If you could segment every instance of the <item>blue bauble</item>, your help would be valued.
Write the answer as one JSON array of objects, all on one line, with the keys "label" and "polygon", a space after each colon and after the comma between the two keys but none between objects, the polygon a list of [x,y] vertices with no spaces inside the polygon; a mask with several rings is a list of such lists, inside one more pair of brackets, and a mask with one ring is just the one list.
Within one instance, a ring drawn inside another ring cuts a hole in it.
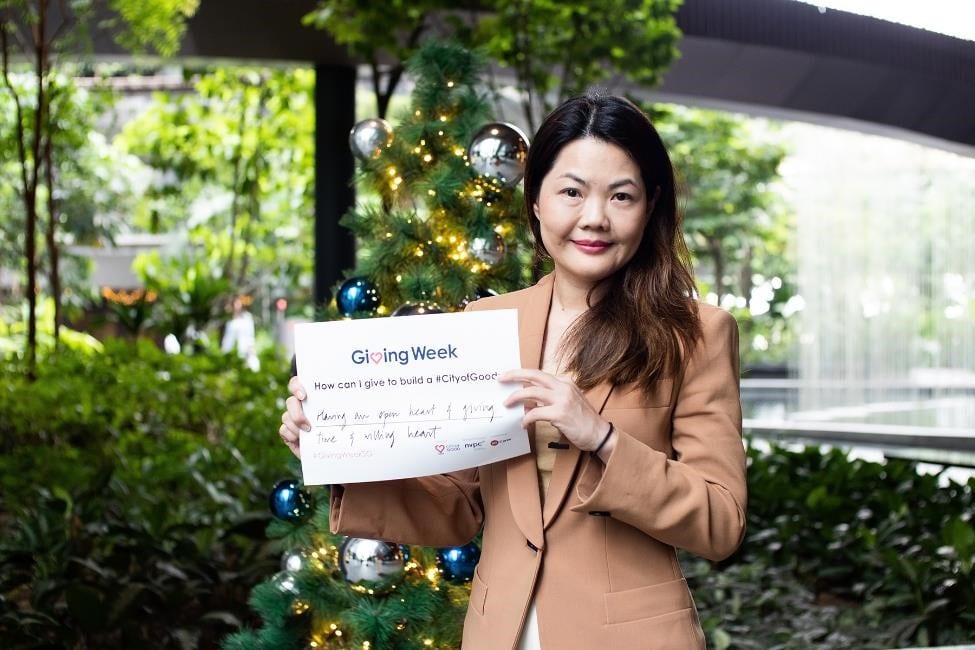
[{"label": "blue bauble", "polygon": [[463,546],[438,549],[437,556],[442,573],[446,580],[456,583],[469,582],[473,578],[475,569],[480,557],[480,548],[472,542]]},{"label": "blue bauble", "polygon": [[373,313],[379,306],[381,301],[377,286],[366,278],[354,277],[343,282],[338,291],[336,298],[337,306],[342,314],[349,317],[355,314],[364,314]]},{"label": "blue bauble", "polygon": [[314,507],[313,497],[299,487],[299,483],[293,479],[285,479],[277,483],[272,489],[269,496],[270,510],[274,516],[285,521],[294,522],[302,521],[311,515]]}]

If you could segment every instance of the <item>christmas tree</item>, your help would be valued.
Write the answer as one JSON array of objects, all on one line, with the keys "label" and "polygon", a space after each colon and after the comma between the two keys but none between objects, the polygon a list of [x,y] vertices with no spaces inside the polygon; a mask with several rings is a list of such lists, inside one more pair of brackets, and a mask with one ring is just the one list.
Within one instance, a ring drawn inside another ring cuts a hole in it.
[{"label": "christmas tree", "polygon": [[[380,119],[363,120],[350,133],[350,146],[359,163],[356,181],[362,198],[342,221],[358,237],[358,266],[336,290],[336,301],[321,313],[322,318],[352,318],[455,311],[477,297],[521,288],[530,281],[531,256],[522,216],[520,183],[528,142],[515,126],[490,121],[487,102],[478,90],[480,63],[473,54],[455,45],[433,42],[420,49],[408,66],[415,84],[409,110],[394,127]],[[303,488],[296,479],[286,479],[274,486],[269,497],[274,518],[267,532],[282,553],[282,570],[253,589],[250,603],[263,620],[262,628],[235,633],[224,641],[225,650],[264,648],[459,648],[471,577],[480,554],[477,543],[446,549],[407,547],[383,541],[339,537],[328,532],[328,488]]]}]

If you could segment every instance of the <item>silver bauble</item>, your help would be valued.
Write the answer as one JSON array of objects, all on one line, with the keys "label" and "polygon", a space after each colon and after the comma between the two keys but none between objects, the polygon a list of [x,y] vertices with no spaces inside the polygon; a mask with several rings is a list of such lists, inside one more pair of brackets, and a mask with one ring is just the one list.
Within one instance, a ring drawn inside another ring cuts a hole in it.
[{"label": "silver bauble", "polygon": [[473,138],[468,149],[468,156],[471,166],[482,176],[495,179],[511,188],[520,181],[524,173],[528,149],[528,139],[518,128],[511,124],[498,122],[487,124],[478,131]]},{"label": "silver bauble", "polygon": [[296,550],[291,550],[283,552],[281,566],[282,571],[291,572],[293,573],[299,571],[304,567],[306,560],[306,555],[302,551]]},{"label": "silver bauble", "polygon": [[505,251],[505,244],[503,239],[499,234],[495,233],[491,236],[474,238],[470,241],[469,248],[472,255],[481,262],[491,265],[497,264],[503,258]]},{"label": "silver bauble", "polygon": [[293,595],[300,595],[296,585],[294,575],[289,571],[280,571],[272,576],[272,582],[282,593],[289,593]]},{"label": "silver bauble", "polygon": [[362,162],[376,157],[393,142],[393,128],[387,121],[380,118],[370,118],[356,123],[350,132],[349,143],[353,156]]},{"label": "silver bauble", "polygon": [[343,577],[352,584],[363,582],[375,583],[371,586],[381,592],[390,588],[403,577],[405,561],[403,551],[399,545],[382,541],[361,538],[349,537],[343,541],[339,553],[340,567]]},{"label": "silver bauble", "polygon": [[394,316],[401,316],[422,315],[443,313],[443,309],[434,303],[430,302],[417,302],[415,303],[405,303],[394,310],[391,315]]}]

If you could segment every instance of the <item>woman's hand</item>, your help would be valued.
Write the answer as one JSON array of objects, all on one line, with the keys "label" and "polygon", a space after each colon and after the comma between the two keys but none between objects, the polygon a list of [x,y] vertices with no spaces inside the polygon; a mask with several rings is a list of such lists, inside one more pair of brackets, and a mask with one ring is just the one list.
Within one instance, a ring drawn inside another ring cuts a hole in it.
[{"label": "woman's hand", "polygon": [[573,382],[540,370],[520,369],[506,372],[498,380],[502,382],[523,382],[525,386],[511,394],[504,402],[509,407],[519,402],[534,402],[535,406],[528,408],[521,422],[526,429],[529,424],[539,421],[548,421],[562,433],[578,448],[588,451],[595,450],[603,440],[611,426],[593,408],[579,389]]},{"label": "woman's hand", "polygon": [[300,459],[300,430],[311,431],[310,423],[304,414],[301,403],[306,397],[306,392],[296,376],[289,379],[288,388],[292,395],[286,399],[286,410],[282,415],[282,423],[279,432],[281,439],[291,450]]}]

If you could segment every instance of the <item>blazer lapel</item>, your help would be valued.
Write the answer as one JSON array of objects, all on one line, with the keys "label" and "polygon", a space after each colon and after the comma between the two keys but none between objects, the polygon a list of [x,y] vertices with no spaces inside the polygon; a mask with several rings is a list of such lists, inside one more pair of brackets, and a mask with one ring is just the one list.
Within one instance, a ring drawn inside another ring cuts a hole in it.
[{"label": "blazer lapel", "polygon": [[[538,548],[543,546],[541,506],[536,460],[533,452],[507,461],[507,485],[509,502],[516,523],[528,541]],[[552,295],[553,282],[551,274],[542,278],[525,296],[525,302],[518,307],[519,335],[522,368],[537,369],[541,367],[542,347]],[[534,451],[534,426],[527,432]]]},{"label": "blazer lapel", "polygon": [[[566,499],[576,471],[582,452],[578,447],[569,443],[566,437],[562,434],[561,442],[570,446],[567,450],[560,450],[557,454],[548,491],[546,495],[543,519],[543,529],[547,529],[560,511]],[[585,392],[586,399],[597,412],[601,413],[612,389],[612,385],[606,381]]]}]

